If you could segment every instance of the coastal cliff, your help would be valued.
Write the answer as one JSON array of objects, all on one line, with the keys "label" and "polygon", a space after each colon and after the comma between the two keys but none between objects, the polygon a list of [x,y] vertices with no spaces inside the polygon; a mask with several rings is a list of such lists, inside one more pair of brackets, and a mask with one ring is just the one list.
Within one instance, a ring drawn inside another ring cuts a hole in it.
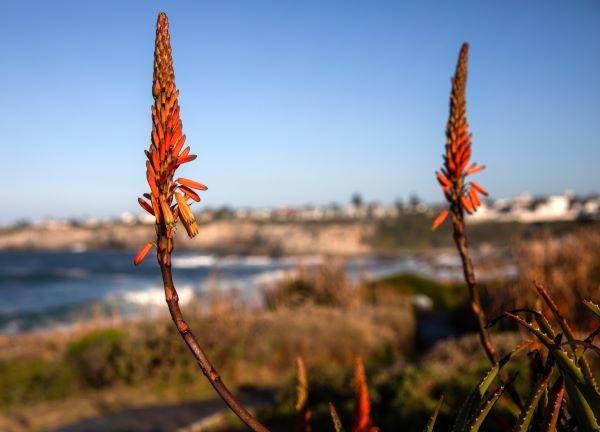
[{"label": "coastal cliff", "polygon": [[[365,240],[370,236],[374,229],[372,225],[358,222],[316,224],[263,222],[222,220],[201,224],[199,235],[191,241],[183,232],[177,233],[177,245],[180,250],[210,250],[226,253],[259,253],[279,255],[316,254],[355,255],[368,253],[372,250]],[[123,223],[113,222],[92,226],[72,224],[36,225],[17,227],[0,230],[0,250],[67,250],[116,249],[134,250],[146,241],[154,231],[154,225],[137,224],[131,225]]]}]

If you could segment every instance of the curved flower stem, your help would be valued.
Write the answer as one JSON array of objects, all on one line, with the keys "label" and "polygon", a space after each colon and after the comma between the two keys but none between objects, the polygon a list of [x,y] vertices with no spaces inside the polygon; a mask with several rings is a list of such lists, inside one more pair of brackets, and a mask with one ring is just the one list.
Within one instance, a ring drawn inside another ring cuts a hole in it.
[{"label": "curved flower stem", "polygon": [[178,295],[173,282],[170,263],[170,259],[166,260],[168,264],[165,264],[164,260],[159,257],[159,261],[165,290],[165,296],[172,319],[176,326],[180,334],[196,359],[202,371],[213,387],[223,400],[236,415],[252,430],[258,432],[268,432],[268,429],[255,419],[249,411],[245,408],[240,403],[223,382],[219,374],[209,360],[189,327],[184,319],[183,315],[178,303]]},{"label": "curved flower stem", "polygon": [[471,309],[476,317],[478,328],[479,337],[485,353],[492,364],[496,364],[499,360],[498,356],[490,341],[489,334],[486,328],[486,318],[480,300],[479,291],[475,277],[473,265],[470,256],[468,248],[463,215],[461,209],[453,207],[452,211],[453,237],[462,261],[463,272],[465,281],[468,287],[471,303]]},{"label": "curved flower stem", "polygon": [[[465,281],[468,287],[471,303],[471,308],[477,320],[479,339],[487,357],[492,365],[498,363],[499,358],[491,342],[486,325],[487,321],[480,300],[479,291],[475,277],[474,268],[469,253],[465,228],[464,217],[461,209],[454,204],[451,209],[453,229],[453,237],[462,261],[463,273]],[[515,404],[520,408],[523,404],[519,395],[516,391],[513,386],[508,386],[508,393]],[[507,376],[504,370],[500,370],[500,376],[503,382],[507,380]]]}]

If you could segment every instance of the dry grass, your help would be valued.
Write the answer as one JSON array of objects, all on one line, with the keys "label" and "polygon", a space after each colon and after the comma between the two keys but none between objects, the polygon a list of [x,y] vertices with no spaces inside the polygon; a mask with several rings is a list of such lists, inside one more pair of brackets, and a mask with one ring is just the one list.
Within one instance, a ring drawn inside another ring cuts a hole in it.
[{"label": "dry grass", "polygon": [[583,307],[581,300],[585,298],[597,297],[600,290],[600,231],[594,228],[584,228],[562,236],[541,235],[535,239],[518,242],[513,249],[514,261],[518,268],[518,280],[496,285],[490,295],[494,310],[498,312],[526,305],[537,306],[538,298],[533,287],[533,281],[538,281],[547,287],[563,313],[569,321],[583,328],[588,325],[590,315],[582,313]]},{"label": "dry grass", "polygon": [[[71,334],[67,332],[4,338],[3,374],[0,379],[10,378],[10,388],[3,390],[3,408],[0,412],[0,430],[40,430],[106,411],[162,401],[174,402],[201,398],[212,394],[183,342],[173,336],[174,329],[167,319],[80,327]],[[226,380],[235,388],[245,385],[278,386],[294,376],[294,359],[301,354],[310,365],[336,370],[350,369],[356,355],[379,361],[395,361],[410,352],[415,326],[411,305],[388,307],[363,304],[345,308],[335,308],[306,304],[293,309],[257,310],[222,306],[209,313],[194,312],[189,321]]]},{"label": "dry grass", "polygon": [[344,267],[344,259],[326,259],[323,264],[319,265],[316,269],[312,269],[300,266],[285,278],[271,285],[264,287],[263,292],[265,303],[268,308],[274,310],[280,308],[295,308],[305,305],[316,305],[338,307],[346,307],[362,303],[361,282],[353,283],[348,277]]}]

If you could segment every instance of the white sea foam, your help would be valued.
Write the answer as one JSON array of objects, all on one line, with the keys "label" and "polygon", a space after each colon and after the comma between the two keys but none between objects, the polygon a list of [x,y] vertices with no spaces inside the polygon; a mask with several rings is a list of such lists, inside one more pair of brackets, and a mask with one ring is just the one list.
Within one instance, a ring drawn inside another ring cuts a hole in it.
[{"label": "white sea foam", "polygon": [[252,276],[251,281],[252,283],[257,285],[268,284],[274,283],[294,274],[295,274],[295,270],[287,270],[279,269],[275,270],[262,272],[256,275]]},{"label": "white sea foam", "polygon": [[202,254],[200,255],[192,255],[176,257],[172,258],[172,266],[176,268],[188,269],[204,267],[209,267],[214,266],[217,262],[217,258],[212,255]]},{"label": "white sea foam", "polygon": [[207,267],[258,267],[281,266],[306,265],[308,266],[317,265],[322,262],[321,256],[310,256],[274,258],[264,255],[253,255],[249,256],[231,255],[220,257],[208,254],[197,254],[184,256],[174,257],[172,263],[174,268],[189,269]]},{"label": "white sea foam", "polygon": [[82,253],[87,252],[88,248],[85,244],[79,243],[77,243],[70,247],[70,252],[75,253]]},{"label": "white sea foam", "polygon": [[218,260],[218,265],[224,267],[235,267],[239,266],[252,267],[268,266],[276,264],[278,260],[266,256],[262,256],[258,255],[254,256],[246,256],[230,255],[222,258]]},{"label": "white sea foam", "polygon": [[[139,306],[160,306],[164,305],[165,299],[164,289],[156,287],[157,288],[150,288],[143,290],[129,291],[122,293],[122,299],[127,302],[135,304]],[[192,288],[188,286],[183,286],[182,288],[178,288],[179,303],[182,305],[189,303],[194,297],[194,292]]]}]

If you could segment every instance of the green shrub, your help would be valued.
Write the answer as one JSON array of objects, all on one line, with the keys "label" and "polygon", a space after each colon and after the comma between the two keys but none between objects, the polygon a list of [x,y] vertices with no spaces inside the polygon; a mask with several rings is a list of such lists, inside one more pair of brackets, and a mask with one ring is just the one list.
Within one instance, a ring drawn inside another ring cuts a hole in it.
[{"label": "green shrub", "polygon": [[69,394],[73,387],[74,377],[70,369],[61,363],[47,362],[40,359],[12,359],[0,361],[0,381],[2,390],[0,394],[0,406],[4,408],[16,404],[58,399],[64,397]]},{"label": "green shrub", "polygon": [[375,289],[381,289],[391,288],[399,293],[406,294],[423,294],[431,298],[435,309],[452,309],[468,300],[468,290],[465,284],[451,284],[443,283],[412,274],[403,274],[381,279],[376,284]]},{"label": "green shrub", "polygon": [[108,329],[91,333],[73,342],[69,345],[65,354],[65,359],[68,364],[73,367],[74,372],[78,377],[82,385],[97,388],[113,384],[120,379],[128,379],[130,368],[125,356],[126,350],[125,346],[128,342],[128,334],[124,331],[113,329]]}]

